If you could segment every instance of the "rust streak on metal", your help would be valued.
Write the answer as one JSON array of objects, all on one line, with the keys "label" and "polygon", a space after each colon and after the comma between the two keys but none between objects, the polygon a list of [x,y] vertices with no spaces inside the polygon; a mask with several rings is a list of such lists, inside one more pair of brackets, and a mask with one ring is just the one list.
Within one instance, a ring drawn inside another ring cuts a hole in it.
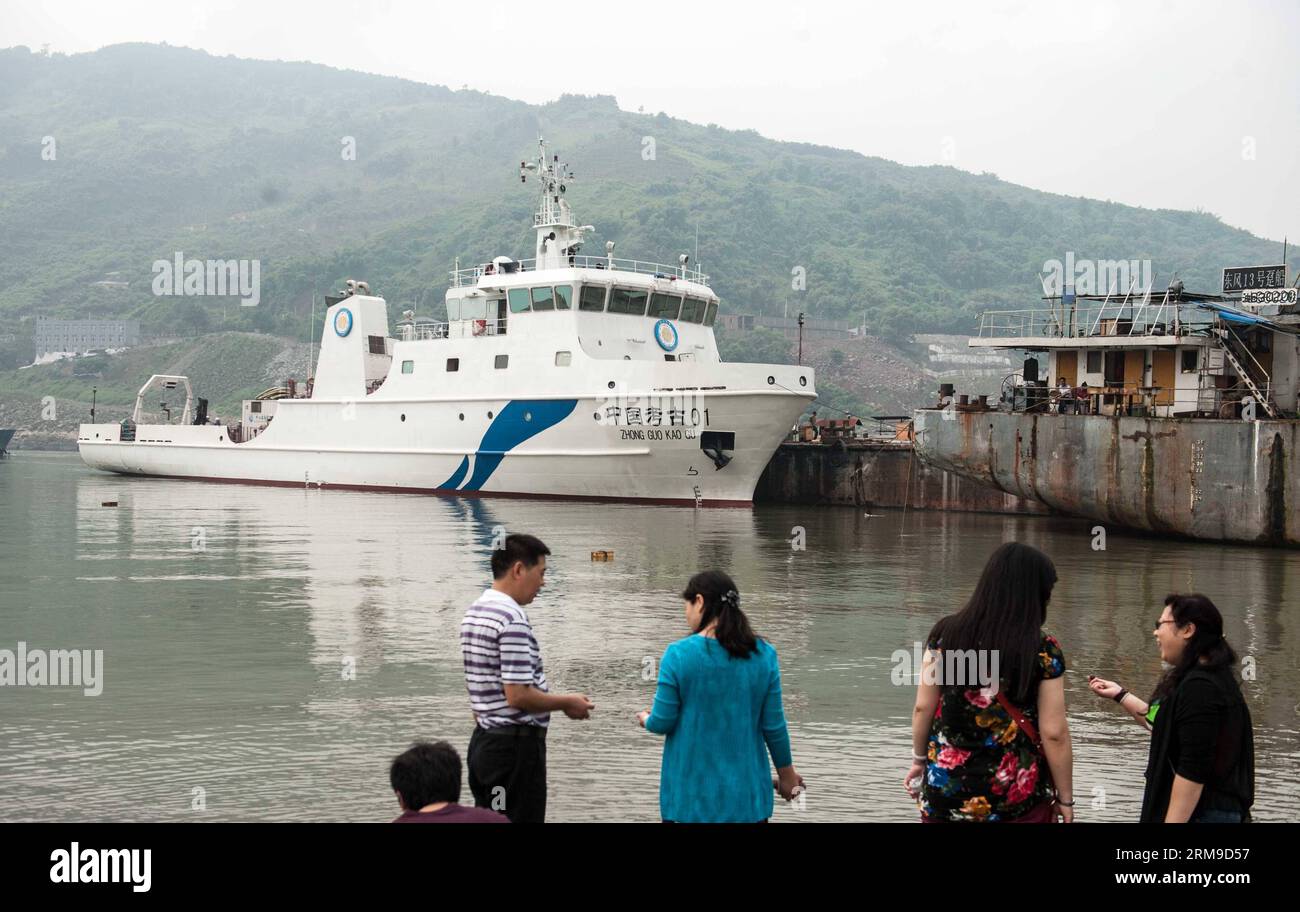
[{"label": "rust streak on metal", "polygon": [[1136,431],[1130,435],[1123,435],[1121,439],[1130,440],[1136,443],[1140,440],[1146,440],[1149,445],[1153,439],[1178,436],[1176,429],[1164,432]]}]

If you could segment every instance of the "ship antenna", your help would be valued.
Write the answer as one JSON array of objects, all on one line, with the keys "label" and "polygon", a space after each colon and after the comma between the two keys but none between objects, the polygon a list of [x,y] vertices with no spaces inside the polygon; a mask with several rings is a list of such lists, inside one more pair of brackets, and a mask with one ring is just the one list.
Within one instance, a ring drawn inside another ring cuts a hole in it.
[{"label": "ship antenna", "polygon": [[536,162],[520,162],[520,181],[525,184],[531,172],[537,177],[540,185],[538,209],[535,215],[535,227],[566,224],[572,219],[564,220],[560,202],[567,192],[567,182],[573,179],[574,175],[568,164],[560,162],[558,155],[548,155],[547,144],[544,138],[539,136]]},{"label": "ship antenna", "polygon": [[573,180],[575,176],[569,165],[560,161],[558,155],[549,154],[545,139],[539,135],[536,162],[521,162],[519,174],[522,183],[526,183],[531,173],[540,182],[538,207],[534,217],[534,227],[537,232],[536,269],[573,264],[573,255],[581,245],[585,232],[593,230],[593,226],[578,226],[565,197],[568,182]]}]

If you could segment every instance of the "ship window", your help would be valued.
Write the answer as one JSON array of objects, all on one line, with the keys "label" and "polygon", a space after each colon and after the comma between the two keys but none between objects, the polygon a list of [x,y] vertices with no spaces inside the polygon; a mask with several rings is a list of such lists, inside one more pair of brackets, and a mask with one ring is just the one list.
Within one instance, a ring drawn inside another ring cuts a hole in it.
[{"label": "ship window", "polygon": [[704,321],[704,325],[709,327],[713,326],[717,315],[718,307],[718,302],[714,301],[708,303],[705,313]]},{"label": "ship window", "polygon": [[648,294],[645,290],[615,287],[611,291],[608,309],[609,313],[625,314],[645,316]]},{"label": "ship window", "polygon": [[381,336],[368,335],[369,351],[372,354],[379,354],[381,355],[386,353],[385,338]]},{"label": "ship window", "polygon": [[554,304],[553,292],[550,286],[536,287],[531,289],[532,305],[534,311],[550,311],[555,309]]},{"label": "ship window", "polygon": [[1086,353],[1086,369],[1088,373],[1100,373],[1102,370],[1103,359],[1102,358],[1102,352],[1093,350]]},{"label": "ship window", "polygon": [[446,362],[446,372],[457,372],[459,368],[459,358],[448,358]]},{"label": "ship window", "polygon": [[600,312],[604,310],[608,287],[596,285],[585,285],[581,287],[579,309],[583,311]]},{"label": "ship window", "polygon": [[1198,359],[1198,353],[1197,349],[1183,349],[1181,352],[1181,373],[1194,373],[1197,371]]},{"label": "ship window", "polygon": [[402,374],[409,374],[413,373],[413,368],[414,364],[413,360],[404,360],[402,363]]},{"label": "ship window", "polygon": [[651,296],[648,314],[650,317],[676,320],[680,309],[681,298],[677,296],[656,293]]},{"label": "ship window", "polygon": [[554,286],[555,298],[555,306],[557,310],[567,310],[571,309],[572,289],[571,285]]},{"label": "ship window", "polygon": [[700,323],[704,316],[705,308],[705,303],[702,299],[687,297],[684,300],[680,315],[680,320],[685,322]]},{"label": "ship window", "polygon": [[570,351],[557,351],[555,354],[555,365],[561,367],[566,367],[571,365],[572,356]]},{"label": "ship window", "polygon": [[262,402],[254,400],[250,405],[250,413],[261,413]]},{"label": "ship window", "polygon": [[506,369],[508,366],[508,355],[504,354],[495,355],[495,369]]},{"label": "ship window", "polygon": [[509,306],[512,313],[521,313],[530,311],[530,303],[529,290],[525,288],[513,288],[508,291],[508,296]]}]

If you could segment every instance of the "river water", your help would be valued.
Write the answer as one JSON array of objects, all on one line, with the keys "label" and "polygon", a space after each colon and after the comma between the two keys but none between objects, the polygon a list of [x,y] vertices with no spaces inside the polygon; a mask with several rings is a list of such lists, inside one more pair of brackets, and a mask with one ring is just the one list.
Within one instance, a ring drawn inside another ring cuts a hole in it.
[{"label": "river water", "polygon": [[[1204,591],[1225,613],[1229,641],[1252,662],[1254,679],[1243,684],[1255,722],[1258,820],[1300,820],[1300,553],[1109,534],[1105,551],[1094,550],[1090,524],[1056,519],[910,511],[868,516],[858,509],[779,506],[721,510],[330,492],[118,477],[88,470],[74,454],[22,451],[0,463],[0,648],[103,649],[102,694],[49,686],[0,687],[0,820],[388,820],[398,812],[387,781],[387,762],[415,739],[448,739],[463,752],[472,729],[459,652],[458,627],[465,608],[485,586],[492,536],[498,528],[536,533],[552,548],[546,587],[529,609],[553,689],[586,692],[598,706],[590,722],[554,718],[549,739],[549,821],[657,820],[661,740],[637,728],[634,716],[653,699],[653,665],[669,642],[686,634],[679,592],[691,572],[716,566],[733,574],[753,624],[779,651],[795,762],[809,787],[802,807],[778,801],[774,821],[913,821],[917,812],[900,785],[910,757],[909,716],[915,688],[895,683],[895,650],[911,651],[937,618],[963,604],[992,548],[1012,538],[1046,550],[1061,573],[1046,627],[1064,646],[1079,820],[1133,821],[1140,806],[1148,735],[1086,689],[1086,673],[1102,674],[1146,695],[1161,670],[1150,632],[1167,591]],[[613,550],[612,562],[591,561],[594,550]]]}]

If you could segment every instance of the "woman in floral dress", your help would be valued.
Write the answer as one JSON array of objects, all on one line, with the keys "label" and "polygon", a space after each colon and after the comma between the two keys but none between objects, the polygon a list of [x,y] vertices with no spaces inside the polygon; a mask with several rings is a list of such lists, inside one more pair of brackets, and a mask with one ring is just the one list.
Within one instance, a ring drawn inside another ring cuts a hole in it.
[{"label": "woman in floral dress", "polygon": [[1047,606],[1057,576],[1051,560],[1036,548],[1007,542],[991,555],[974,593],[962,611],[939,621],[930,633],[912,721],[913,759],[904,786],[918,802],[924,822],[1048,822],[1073,821],[1072,758],[1063,687],[1064,657],[1057,640],[1043,632]]}]

